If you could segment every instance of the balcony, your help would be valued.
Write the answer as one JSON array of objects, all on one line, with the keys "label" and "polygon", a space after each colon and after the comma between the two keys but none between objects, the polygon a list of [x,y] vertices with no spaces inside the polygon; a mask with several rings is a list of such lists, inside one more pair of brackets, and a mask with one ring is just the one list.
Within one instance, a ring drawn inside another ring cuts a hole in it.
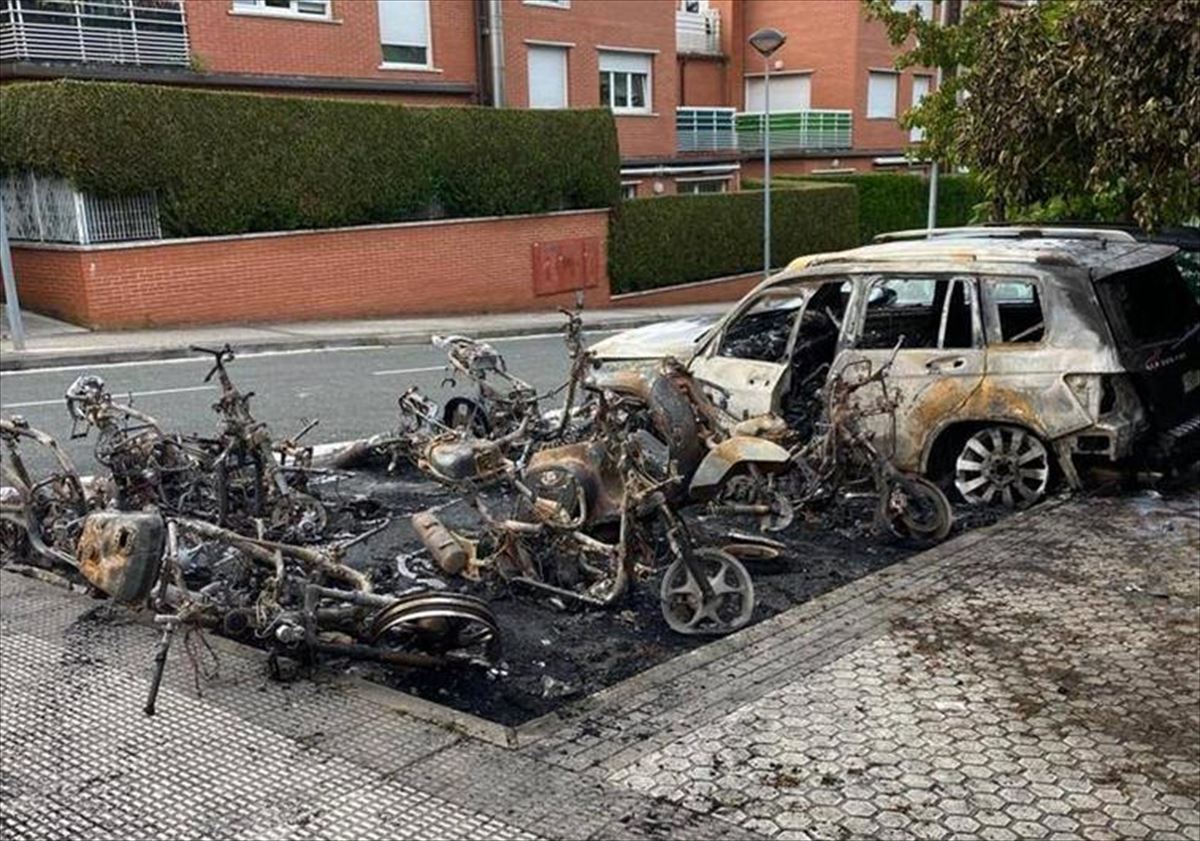
[{"label": "balcony", "polygon": [[62,61],[154,65],[189,65],[190,55],[182,0],[0,0],[0,61]]},{"label": "balcony", "polygon": [[680,10],[676,11],[676,44],[677,54],[721,55],[720,36],[720,15],[718,10],[711,9],[699,12],[689,12]]},{"label": "balcony", "polygon": [[[716,152],[755,154],[763,151],[763,115],[759,113],[738,113],[732,108],[710,108],[682,107],[676,109],[677,151],[681,153]],[[852,147],[852,110],[808,109],[771,113],[771,140],[772,152],[846,150]]]},{"label": "balcony", "polygon": [[[844,150],[852,148],[852,110],[807,109],[791,111],[772,112],[770,116],[770,140],[772,152]],[[744,153],[761,153],[764,146],[764,115],[760,113],[738,113],[735,119],[738,150]]]},{"label": "balcony", "polygon": [[735,129],[735,108],[676,108],[676,126],[677,148],[678,152],[697,152],[732,151],[737,149],[737,135]]}]

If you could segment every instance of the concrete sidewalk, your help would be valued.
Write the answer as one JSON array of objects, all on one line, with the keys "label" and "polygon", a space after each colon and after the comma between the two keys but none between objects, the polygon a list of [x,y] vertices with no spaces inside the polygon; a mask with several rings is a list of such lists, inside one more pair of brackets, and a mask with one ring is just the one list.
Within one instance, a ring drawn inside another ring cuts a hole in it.
[{"label": "concrete sidewalk", "polygon": [[1089,838],[1200,838],[1200,590],[1194,546],[1200,537],[1200,499],[1195,491],[1173,498],[1078,499],[1042,505],[945,543],[667,663],[566,709],[513,749],[475,738],[466,727],[431,724],[351,682],[325,671],[315,681],[272,683],[258,653],[221,647],[219,675],[196,684],[183,642],[173,647],[156,718],[140,714],[157,633],[119,609],[5,572],[0,577],[0,838],[753,838]]},{"label": "concrete sidewalk", "polygon": [[[26,350],[15,351],[6,324],[0,344],[0,370],[10,371],[56,366],[145,360],[187,356],[191,345],[215,346],[228,342],[241,352],[372,345],[425,344],[433,334],[457,333],[481,338],[549,333],[560,330],[565,318],[556,311],[437,316],[406,318],[220,325],[197,327],[159,328],[134,331],[92,331],[33,313],[25,312]],[[589,331],[623,329],[667,320],[696,316],[714,316],[727,311],[731,303],[659,307],[585,310],[584,325]]]}]

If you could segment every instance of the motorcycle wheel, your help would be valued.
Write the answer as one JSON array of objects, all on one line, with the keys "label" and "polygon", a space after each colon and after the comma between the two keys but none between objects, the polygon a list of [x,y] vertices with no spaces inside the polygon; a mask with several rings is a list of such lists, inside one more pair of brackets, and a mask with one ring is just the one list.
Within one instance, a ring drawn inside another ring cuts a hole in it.
[{"label": "motorcycle wheel", "polygon": [[933,483],[922,477],[911,475],[899,475],[888,479],[880,499],[879,517],[895,535],[929,543],[938,543],[949,534],[953,521],[952,509],[944,493]]}]

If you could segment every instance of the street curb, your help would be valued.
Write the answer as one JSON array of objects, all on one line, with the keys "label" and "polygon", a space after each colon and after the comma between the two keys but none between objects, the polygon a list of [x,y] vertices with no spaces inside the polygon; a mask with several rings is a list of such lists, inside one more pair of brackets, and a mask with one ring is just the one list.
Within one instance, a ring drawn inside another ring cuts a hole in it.
[{"label": "street curb", "polygon": [[[0,372],[32,370],[51,367],[163,360],[196,356],[186,344],[152,347],[102,349],[91,351],[38,352],[6,350],[0,357]],[[364,334],[327,338],[316,338],[283,336],[237,343],[234,348],[237,352],[248,353],[278,350],[311,350],[382,346],[428,345],[435,332],[417,331],[382,334]],[[480,339],[491,339],[546,334],[560,332],[559,325],[545,324],[463,330],[460,334]],[[611,318],[588,321],[585,313],[585,332],[640,327],[681,316],[659,313],[651,315]],[[250,327],[254,325],[230,325],[230,327]]]}]

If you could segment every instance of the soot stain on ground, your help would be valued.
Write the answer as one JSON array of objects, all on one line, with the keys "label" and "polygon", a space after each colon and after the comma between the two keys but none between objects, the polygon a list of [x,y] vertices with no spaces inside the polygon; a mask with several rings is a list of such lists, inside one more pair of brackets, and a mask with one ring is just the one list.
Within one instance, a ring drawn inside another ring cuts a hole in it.
[{"label": "soot stain on ground", "polygon": [[[348,559],[351,564],[370,570],[381,592],[415,584],[398,573],[397,556],[404,558],[404,569],[418,578],[439,578],[448,589],[479,595],[490,603],[503,633],[504,668],[498,672],[472,666],[434,670],[393,670],[366,664],[345,664],[347,668],[377,683],[505,725],[515,726],[558,709],[712,641],[713,637],[679,635],[669,629],[661,615],[658,594],[661,573],[634,583],[620,603],[607,610],[569,603],[555,605],[550,598],[501,581],[471,582],[443,576],[426,555],[408,523],[408,515],[431,506],[445,505],[438,513],[450,527],[471,535],[472,518],[465,503],[437,486],[406,475],[399,480],[359,477],[342,483],[341,493],[378,500],[396,517],[391,526]],[[873,533],[871,526],[872,505],[834,510],[810,519],[799,518],[786,531],[768,534],[788,547],[774,562],[745,562],[755,587],[756,607],[750,624],[755,624],[905,558],[927,547]],[[730,543],[729,530],[757,533],[753,521],[687,516],[698,545]],[[1000,515],[972,513],[969,525],[973,527],[993,521]]]}]

